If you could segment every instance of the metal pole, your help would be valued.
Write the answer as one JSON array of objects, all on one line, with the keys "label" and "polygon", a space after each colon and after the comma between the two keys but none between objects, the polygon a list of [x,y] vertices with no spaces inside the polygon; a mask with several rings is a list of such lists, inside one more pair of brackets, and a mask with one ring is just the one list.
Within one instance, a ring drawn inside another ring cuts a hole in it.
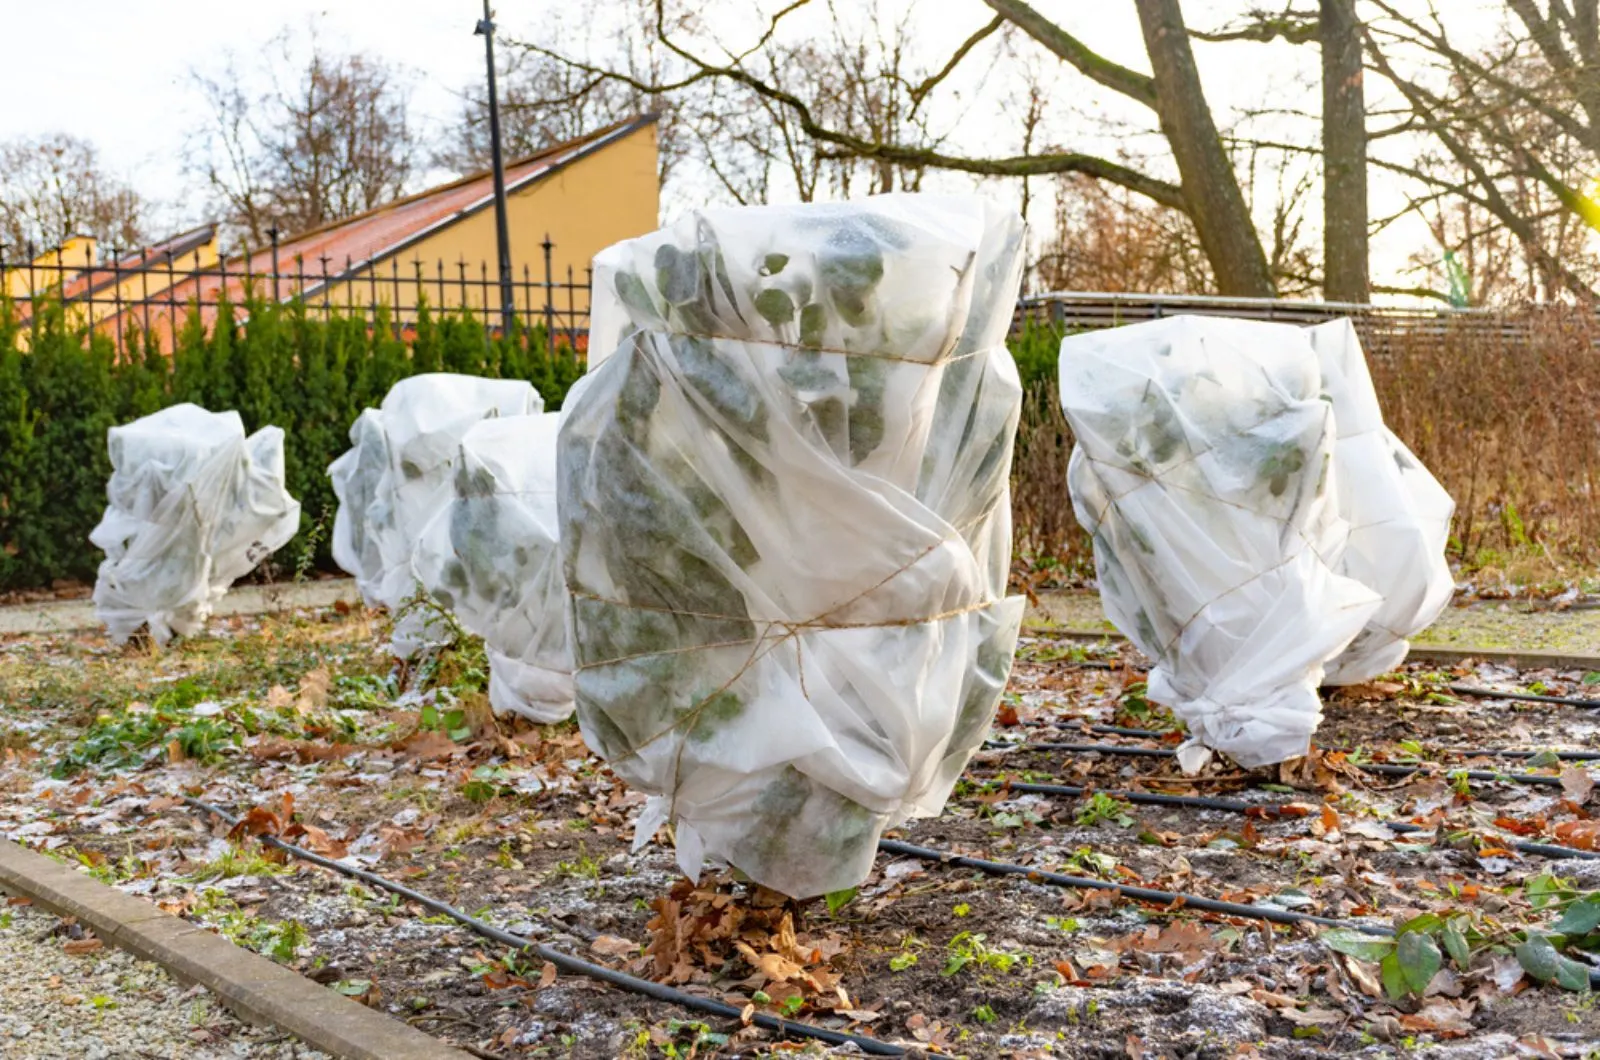
[{"label": "metal pole", "polygon": [[497,234],[502,326],[504,336],[509,337],[513,331],[514,309],[510,247],[499,113],[493,40],[495,27],[492,17],[489,0],[483,0],[484,17],[476,24],[475,33],[485,38],[492,164]]}]

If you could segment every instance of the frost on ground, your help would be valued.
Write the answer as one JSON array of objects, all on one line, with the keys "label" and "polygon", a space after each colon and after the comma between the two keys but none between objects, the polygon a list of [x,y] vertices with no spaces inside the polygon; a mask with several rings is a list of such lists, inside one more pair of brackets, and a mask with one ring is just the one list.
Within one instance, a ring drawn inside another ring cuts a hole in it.
[{"label": "frost on ground", "polygon": [[157,966],[101,944],[76,925],[26,905],[7,904],[0,916],[0,1015],[0,1056],[12,1060],[127,1060],[131,1058],[184,1058],[188,1060],[325,1060],[325,1055],[278,1031],[239,1022],[202,987],[186,987]]},{"label": "frost on ground", "polygon": [[[472,640],[398,668],[380,649],[388,634],[378,617],[349,607],[216,623],[215,633],[159,650],[116,650],[98,636],[0,639],[0,834],[48,853],[439,1038],[508,1060],[547,1057],[599,1060],[772,1055],[770,1036],[544,968],[412,905],[321,869],[281,861],[183,805],[188,792],[329,856],[371,869],[516,932],[601,963],[768,1012],[904,1043],[916,1053],[991,1058],[1436,1057],[1443,1060],[1520,1056],[1586,1060],[1600,1043],[1600,1013],[1589,996],[1534,982],[1507,953],[1475,952],[1468,967],[1444,966],[1419,997],[1386,998],[1374,964],[1328,950],[1312,930],[1233,920],[882,855],[860,891],[842,904],[773,905],[731,880],[678,881],[670,845],[630,846],[642,798],[588,753],[576,728],[493,718],[482,645]],[[1542,789],[1452,778],[1464,746],[1595,747],[1600,738],[1570,707],[1450,698],[1439,690],[1452,681],[1600,697],[1586,672],[1522,672],[1475,665],[1444,673],[1419,668],[1330,698],[1318,745],[1346,750],[1253,774],[1219,762],[1188,778],[1169,760],[992,747],[979,753],[943,816],[905,827],[906,840],[1084,876],[1386,924],[1425,914],[1464,918],[1504,938],[1555,919],[1532,900],[1534,880],[1551,871],[1578,892],[1600,891],[1593,865],[1514,855],[1505,846],[1517,838],[1600,848],[1600,807],[1581,767]],[[992,738],[1003,745],[1046,740],[1171,746],[1178,741],[1093,734],[1087,724],[1166,729],[1172,718],[1143,699],[1134,656],[1027,636]],[[279,1056],[289,1043],[234,1036],[105,1056]],[[1119,790],[1226,796],[1262,809],[1260,816],[1130,803],[1105,793]],[[29,1041],[48,1024],[4,985],[0,1045]],[[1008,792],[1006,781],[1058,781],[1096,789],[1093,799]],[[1364,777],[1363,762],[1423,762],[1415,778]],[[107,988],[61,987],[86,1015]],[[1412,820],[1426,831],[1398,837],[1375,818]],[[53,959],[75,969],[106,957],[67,958],[53,939]],[[33,1026],[26,1039],[4,1038],[19,1018]],[[73,1047],[18,1056],[97,1054]]]}]

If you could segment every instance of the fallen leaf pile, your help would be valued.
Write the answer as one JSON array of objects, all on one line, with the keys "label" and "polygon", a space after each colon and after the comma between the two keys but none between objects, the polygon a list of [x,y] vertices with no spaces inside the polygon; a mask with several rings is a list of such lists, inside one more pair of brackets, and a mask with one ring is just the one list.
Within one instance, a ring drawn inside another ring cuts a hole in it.
[{"label": "fallen leaf pile", "polygon": [[743,894],[731,878],[723,877],[697,885],[681,879],[667,896],[653,901],[654,916],[647,924],[651,940],[633,966],[640,973],[669,984],[716,983],[771,1000],[761,1003],[780,1006],[791,998],[799,998],[812,1007],[851,1010],[853,1006],[831,964],[847,947],[839,935],[796,932],[796,906],[783,896],[759,886]]}]

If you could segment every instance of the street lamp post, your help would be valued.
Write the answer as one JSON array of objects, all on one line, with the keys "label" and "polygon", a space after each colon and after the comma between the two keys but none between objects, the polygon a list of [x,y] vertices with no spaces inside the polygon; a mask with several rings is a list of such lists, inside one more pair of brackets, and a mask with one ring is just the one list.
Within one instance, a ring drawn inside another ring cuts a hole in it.
[{"label": "street lamp post", "polygon": [[490,7],[490,0],[483,0],[484,17],[475,26],[475,34],[485,37],[492,164],[497,234],[502,327],[505,337],[511,336],[514,320],[511,259],[504,174],[493,40],[495,28]]}]

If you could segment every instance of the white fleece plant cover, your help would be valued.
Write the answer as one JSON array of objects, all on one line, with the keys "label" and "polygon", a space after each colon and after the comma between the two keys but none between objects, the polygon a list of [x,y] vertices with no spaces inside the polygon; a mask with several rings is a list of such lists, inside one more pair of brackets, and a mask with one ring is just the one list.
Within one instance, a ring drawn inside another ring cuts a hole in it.
[{"label": "white fleece plant cover", "polygon": [[1334,459],[1341,512],[1351,525],[1340,571],[1383,596],[1382,604],[1347,649],[1328,664],[1325,683],[1333,685],[1357,684],[1391,671],[1405,659],[1411,638],[1433,622],[1450,601],[1455,586],[1445,555],[1454,504],[1452,498],[1409,449],[1384,425],[1377,396],[1354,326],[1349,320],[1339,320],[1307,329],[1320,361],[1324,390],[1332,404],[1337,425]]},{"label": "white fleece plant cover", "polygon": [[301,506],[285,490],[282,429],[267,426],[247,438],[238,412],[213,413],[192,404],[180,404],[108,431],[108,448],[113,471],[107,487],[108,507],[89,539],[107,555],[100,567],[94,592],[96,614],[119,644],[145,626],[159,643],[198,631],[231,584],[289,541],[298,529]]},{"label": "white fleece plant cover", "polygon": [[566,599],[559,552],[556,501],[556,449],[559,413],[495,417],[475,423],[462,437],[453,480],[453,495],[421,534],[416,550],[415,568],[423,585],[440,605],[452,611],[463,627],[484,638],[490,666],[489,699],[496,713],[513,712],[543,723],[561,721],[573,713],[572,667],[565,613]]},{"label": "white fleece plant cover", "polygon": [[[476,424],[491,417],[537,414],[543,410],[542,398],[527,381],[494,379],[447,373],[430,373],[405,378],[393,386],[378,409],[365,409],[350,430],[352,447],[328,468],[339,503],[331,541],[333,556],[341,568],[354,575],[367,605],[396,609],[418,591],[419,579],[412,560],[417,541],[425,526],[454,498],[454,479],[464,434]],[[404,656],[425,639],[420,629],[396,628],[394,648]]]},{"label": "white fleece plant cover", "polygon": [[646,843],[665,820],[673,820],[680,868],[696,877],[705,858],[730,863],[761,884],[798,898],[847,889],[867,876],[881,831],[910,817],[939,814],[967,759],[984,737],[1009,672],[1024,601],[1004,596],[1011,547],[1008,478],[1022,391],[1004,342],[1019,285],[1024,245],[1021,218],[977,198],[895,195],[842,204],[705,210],[657,233],[608,248],[595,259],[596,341],[614,346],[564,406],[559,446],[561,545],[573,619],[577,710],[585,739],[631,785],[653,795],[637,826],[636,843]]},{"label": "white fleece plant cover", "polygon": [[1060,389],[1063,408],[1077,441],[1068,472],[1076,517],[1093,538],[1101,596],[1108,616],[1155,664],[1148,681],[1149,698],[1170,706],[1191,732],[1179,758],[1186,769],[1198,769],[1213,748],[1252,768],[1304,755],[1322,714],[1318,691],[1327,661],[1341,654],[1379,609],[1381,598],[1358,581],[1340,574],[1350,527],[1339,511],[1333,406],[1324,398],[1318,356],[1306,331],[1289,325],[1215,318],[1176,318],[1066,337],[1060,352]]}]

